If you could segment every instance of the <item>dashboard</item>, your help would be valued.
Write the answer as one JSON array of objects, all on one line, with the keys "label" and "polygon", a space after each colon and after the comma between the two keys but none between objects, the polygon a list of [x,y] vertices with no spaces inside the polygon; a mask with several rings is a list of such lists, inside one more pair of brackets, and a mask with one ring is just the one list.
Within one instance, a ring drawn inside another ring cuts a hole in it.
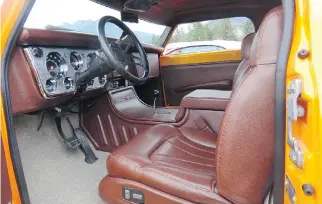
[{"label": "dashboard", "polygon": [[[88,68],[89,56],[99,49],[100,45],[97,36],[87,34],[64,31],[57,31],[41,29],[28,29],[24,28],[22,32],[12,55],[9,66],[9,86],[12,104],[12,111],[14,115],[40,110],[45,108],[52,107],[70,100],[80,100],[101,95],[106,91],[121,88],[131,84],[115,71],[103,76],[95,78],[87,84],[85,89],[80,92],[75,86],[75,74],[78,72],[85,72]],[[150,72],[148,77],[159,77],[159,55],[165,50],[160,47],[142,44],[147,54]],[[140,75],[144,72],[142,67],[135,65],[129,70],[134,74]],[[133,61],[136,62],[138,58],[138,54],[135,49],[131,48],[130,51],[133,57]],[[107,40],[111,41],[116,40],[108,38]]]},{"label": "dashboard", "polygon": [[[31,67],[33,68],[39,88],[45,98],[55,97],[63,94],[74,93],[76,92],[75,83],[75,74],[78,72],[82,72],[88,69],[88,64],[90,59],[90,55],[94,53],[96,50],[73,49],[63,48],[30,47],[26,47],[28,48],[24,48],[25,53],[32,65]],[[88,83],[86,87],[86,91],[103,88],[107,83],[107,75],[95,78]],[[111,73],[110,78],[114,77],[111,75],[120,76],[116,73]]]}]

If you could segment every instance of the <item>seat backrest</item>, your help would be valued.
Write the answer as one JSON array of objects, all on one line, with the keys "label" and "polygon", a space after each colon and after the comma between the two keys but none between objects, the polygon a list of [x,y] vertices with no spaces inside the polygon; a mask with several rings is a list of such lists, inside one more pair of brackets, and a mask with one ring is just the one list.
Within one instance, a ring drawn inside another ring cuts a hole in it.
[{"label": "seat backrest", "polygon": [[233,83],[233,92],[237,86],[238,88],[238,86],[246,74],[248,73],[250,65],[249,61],[250,57],[250,53],[252,44],[255,34],[256,33],[251,33],[247,35],[246,35],[243,40],[241,46],[241,50],[242,60],[237,69],[234,76]]},{"label": "seat backrest", "polygon": [[275,97],[274,93],[276,61],[279,51],[282,33],[282,7],[280,6],[271,10],[264,18],[254,39],[251,50],[250,59],[250,70],[240,83],[234,92],[226,109],[220,126],[217,140],[216,157],[216,187],[219,193],[229,200],[235,203],[261,203],[268,192],[272,182],[274,139],[274,109]]}]

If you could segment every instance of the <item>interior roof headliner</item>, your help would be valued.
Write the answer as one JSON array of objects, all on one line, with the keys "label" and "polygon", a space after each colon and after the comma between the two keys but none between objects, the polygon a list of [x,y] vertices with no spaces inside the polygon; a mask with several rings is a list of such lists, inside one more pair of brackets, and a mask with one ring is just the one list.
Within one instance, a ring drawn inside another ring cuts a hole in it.
[{"label": "interior roof headliner", "polygon": [[[264,16],[269,10],[277,5],[281,4],[281,0],[269,0],[271,1],[263,0],[153,0],[153,2],[158,2],[158,4],[152,7],[146,12],[140,12],[128,11],[137,14],[141,18],[145,20],[159,24],[171,26],[175,24],[182,23],[215,19],[236,16],[243,16],[250,17],[257,28]],[[98,3],[102,4],[117,10],[123,10],[123,7],[125,0],[92,0]]]}]

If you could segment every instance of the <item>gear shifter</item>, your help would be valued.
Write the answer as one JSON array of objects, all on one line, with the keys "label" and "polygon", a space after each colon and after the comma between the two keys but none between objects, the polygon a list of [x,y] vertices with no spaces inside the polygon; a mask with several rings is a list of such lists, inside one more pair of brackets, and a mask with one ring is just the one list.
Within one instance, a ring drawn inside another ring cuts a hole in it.
[{"label": "gear shifter", "polygon": [[160,93],[159,90],[154,90],[154,97],[153,108],[153,112],[155,115],[156,111],[156,100]]}]

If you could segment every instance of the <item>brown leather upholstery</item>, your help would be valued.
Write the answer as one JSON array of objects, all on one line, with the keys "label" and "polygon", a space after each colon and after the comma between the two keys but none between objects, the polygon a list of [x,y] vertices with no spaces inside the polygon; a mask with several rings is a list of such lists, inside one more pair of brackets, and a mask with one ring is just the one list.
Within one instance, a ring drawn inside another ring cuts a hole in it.
[{"label": "brown leather upholstery", "polygon": [[212,90],[204,89],[199,89],[192,92],[184,97],[181,102],[181,106],[184,108],[190,109],[207,110],[225,110],[231,96],[231,91]]},{"label": "brown leather upholstery", "polygon": [[242,60],[237,69],[235,73],[234,79],[233,82],[233,90],[237,89],[236,88],[240,83],[248,72],[250,67],[250,61],[249,63],[250,58],[250,54],[253,40],[255,35],[255,33],[250,33],[243,39],[241,49],[242,56]]},{"label": "brown leather upholstery", "polygon": [[[222,197],[214,193],[216,176],[215,169],[215,137],[207,131],[199,131],[192,129],[185,129],[182,131],[170,125],[158,125],[151,128],[146,132],[135,137],[131,141],[115,151],[108,157],[107,166],[110,177],[127,179],[141,183],[166,193],[171,194],[186,200],[199,203],[209,203],[217,200],[223,203],[228,203]],[[100,189],[103,190],[107,187],[101,184]]]},{"label": "brown leather upholstery", "polygon": [[[219,110],[224,111],[227,106],[231,96],[231,91],[212,90],[204,89],[197,89],[184,97],[181,101],[179,112],[176,117],[178,121],[180,119],[184,116],[186,109],[214,110]],[[251,33],[246,36],[243,40],[241,48],[242,56],[242,60],[237,69],[234,76],[233,83],[233,92],[246,75],[250,69],[250,54],[251,48],[255,33]]]},{"label": "brown leather upholstery", "polygon": [[[250,70],[233,93],[223,117],[217,140],[211,132],[186,128],[177,128],[170,125],[156,125],[135,137],[131,141],[115,151],[109,157],[107,163],[109,174],[100,184],[99,188],[102,199],[119,203],[126,203],[121,197],[117,198],[112,197],[109,189],[113,188],[113,182],[106,182],[110,178],[121,179],[116,188],[120,188],[120,181],[125,185],[131,185],[132,180],[145,186],[190,202],[199,203],[262,203],[271,183],[273,159],[274,117],[274,84],[276,63],[281,39],[282,27],[282,7],[276,7],[266,15],[253,42],[250,59]],[[159,195],[151,190],[144,192],[154,195]]]},{"label": "brown leather upholstery", "polygon": [[223,119],[219,132],[217,143],[216,156],[217,187],[220,194],[232,201],[238,203],[258,203],[263,199],[268,190],[272,174],[273,156],[274,122],[274,87],[276,63],[281,40],[282,28],[282,7],[280,6],[271,10],[265,17],[255,37],[251,50],[250,65],[251,69],[234,92],[226,110]]}]

